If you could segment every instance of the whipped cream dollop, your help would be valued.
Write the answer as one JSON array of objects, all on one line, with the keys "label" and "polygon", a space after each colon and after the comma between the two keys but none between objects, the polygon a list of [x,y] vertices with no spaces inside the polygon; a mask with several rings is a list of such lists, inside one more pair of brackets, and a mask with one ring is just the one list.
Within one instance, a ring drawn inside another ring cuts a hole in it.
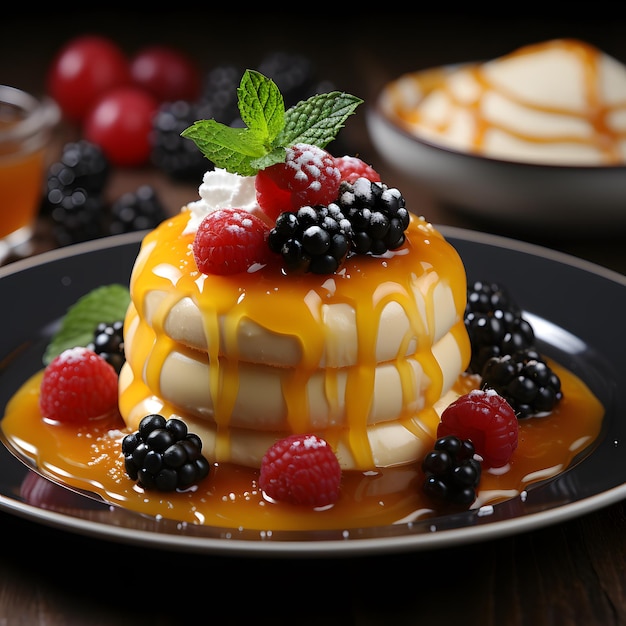
[{"label": "whipped cream dollop", "polygon": [[257,213],[260,209],[256,199],[255,176],[244,177],[237,174],[230,173],[223,169],[216,168],[204,174],[202,183],[199,187],[200,199],[186,205],[183,210],[189,210],[189,220],[183,234],[195,233],[204,217],[213,211],[224,208],[235,208]]}]

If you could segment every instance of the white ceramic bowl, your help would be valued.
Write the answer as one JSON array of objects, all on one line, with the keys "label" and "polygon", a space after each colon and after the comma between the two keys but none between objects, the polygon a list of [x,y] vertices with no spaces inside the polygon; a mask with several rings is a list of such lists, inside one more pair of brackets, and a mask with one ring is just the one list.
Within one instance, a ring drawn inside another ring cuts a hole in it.
[{"label": "white ceramic bowl", "polygon": [[496,159],[454,150],[419,138],[408,130],[394,113],[392,103],[400,97],[407,99],[405,105],[415,106],[431,84],[459,65],[415,72],[424,86],[422,94],[397,87],[401,77],[387,84],[367,111],[367,124],[371,139],[382,159],[402,173],[409,176],[437,202],[472,216],[511,226],[558,229],[564,232],[602,233],[626,228],[626,165],[612,166],[579,166],[539,164]]}]

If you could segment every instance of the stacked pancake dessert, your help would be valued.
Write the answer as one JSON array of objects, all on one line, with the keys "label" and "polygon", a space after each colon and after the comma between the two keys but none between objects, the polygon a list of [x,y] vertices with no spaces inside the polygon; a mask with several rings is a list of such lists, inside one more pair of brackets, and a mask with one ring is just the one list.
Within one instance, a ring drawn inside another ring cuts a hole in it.
[{"label": "stacked pancake dessert", "polygon": [[[205,175],[199,198],[145,237],[129,282],[131,301],[124,328],[126,361],[120,375],[120,410],[127,425],[134,430],[145,415],[153,413],[181,419],[202,439],[204,455],[212,462],[232,462],[257,469],[271,444],[289,434],[316,433],[334,448],[342,468],[363,470],[405,464],[421,459],[434,440],[439,419],[437,409],[456,395],[450,390],[469,362],[470,346],[463,319],[467,288],[464,267],[455,249],[427,221],[409,212],[400,193],[381,182],[376,172],[357,158],[335,158],[310,140],[312,127],[319,135],[314,111],[308,112],[306,129],[277,136],[284,146],[273,163],[268,152],[247,160],[231,153],[223,160],[224,134],[241,133],[241,129],[225,129],[213,121],[198,122],[186,132],[217,165]],[[360,101],[343,93],[320,96],[316,109],[336,117],[339,127]],[[241,88],[271,100],[271,83],[256,73],[246,72]],[[233,237],[217,251],[216,238],[201,244],[198,237],[210,220],[228,223],[219,237]],[[235,235],[251,228],[263,242],[256,248],[247,242],[252,235]],[[307,238],[332,243],[307,248]],[[248,116],[248,133],[262,126]],[[293,117],[280,128],[291,129]]]}]

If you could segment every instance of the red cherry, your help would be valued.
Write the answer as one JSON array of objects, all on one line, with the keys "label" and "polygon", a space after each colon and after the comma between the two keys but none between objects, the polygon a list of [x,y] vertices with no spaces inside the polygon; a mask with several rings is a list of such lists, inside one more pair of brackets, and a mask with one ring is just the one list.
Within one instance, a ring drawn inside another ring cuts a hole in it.
[{"label": "red cherry", "polygon": [[152,120],[158,108],[157,100],[144,89],[134,86],[130,86],[112,90],[103,96],[95,105],[86,117],[83,131],[85,139],[99,146],[114,166],[139,166],[148,163],[151,151],[150,135],[152,130]]},{"label": "red cherry", "polygon": [[130,65],[131,74],[134,82],[148,91],[160,102],[181,100],[194,101],[199,98],[201,91],[201,73],[194,60],[181,51],[165,45],[155,45],[140,50],[132,59]]},{"label": "red cherry", "polygon": [[105,93],[113,88],[129,84],[131,80],[129,61],[116,43],[105,37],[93,35],[85,35],[70,40],[55,56],[49,68],[46,81],[48,93],[58,104],[66,117],[75,122],[81,122],[97,100]]}]

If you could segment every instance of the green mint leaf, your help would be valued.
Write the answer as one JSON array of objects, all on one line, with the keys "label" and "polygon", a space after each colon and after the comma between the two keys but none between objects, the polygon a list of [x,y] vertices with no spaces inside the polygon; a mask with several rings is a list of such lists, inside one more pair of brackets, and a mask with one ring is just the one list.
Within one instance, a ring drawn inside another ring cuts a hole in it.
[{"label": "green mint leaf", "polygon": [[212,120],[202,120],[196,122],[190,127],[183,131],[182,136],[193,140],[202,153],[218,168],[224,169],[232,173],[237,173],[243,176],[255,175],[257,170],[249,164],[252,159],[261,157],[267,153],[267,148],[264,143],[264,137],[259,135],[256,131],[244,128],[233,128]]},{"label": "green mint leaf", "polygon": [[284,127],[285,123],[285,111],[283,97],[275,83],[258,72],[247,70],[244,74],[238,89],[238,106],[242,120],[249,129],[257,131],[260,138],[264,139],[267,146],[271,145]]},{"label": "green mint leaf", "polygon": [[239,109],[246,128],[232,128],[214,120],[201,120],[184,130],[181,135],[194,141],[199,149],[216,167],[244,176],[254,175],[260,170],[285,161],[285,148],[298,143],[307,143],[323,148],[334,139],[346,120],[364,100],[338,91],[314,96],[285,111],[283,98],[275,82],[256,71],[246,70],[237,90]]},{"label": "green mint leaf", "polygon": [[337,92],[331,92],[313,96],[307,100],[299,103],[287,111],[285,115],[285,126],[279,138],[279,144],[286,147],[298,143],[312,144],[323,148],[334,139],[339,131],[345,124],[346,120],[364,100],[349,94]]},{"label": "green mint leaf", "polygon": [[261,157],[250,161],[250,166],[256,169],[256,171],[265,169],[278,163],[284,163],[286,158],[286,149],[279,146]]},{"label": "green mint leaf", "polygon": [[53,336],[45,351],[43,358],[44,365],[48,364],[58,355],[66,349],[81,346],[85,346],[93,340],[96,327],[100,322],[111,323],[124,319],[130,301],[129,288],[118,283],[99,287],[78,299],[67,311],[61,322],[60,327]]}]

